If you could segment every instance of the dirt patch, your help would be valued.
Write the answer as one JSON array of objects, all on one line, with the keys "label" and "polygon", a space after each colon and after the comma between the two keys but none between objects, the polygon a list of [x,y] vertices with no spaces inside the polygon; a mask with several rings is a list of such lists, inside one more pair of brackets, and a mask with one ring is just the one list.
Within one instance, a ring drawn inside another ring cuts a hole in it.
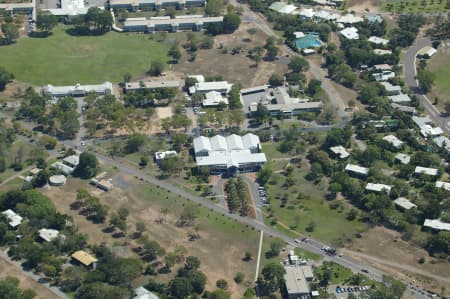
[{"label": "dirt patch", "polygon": [[35,291],[37,295],[36,299],[55,299],[59,298],[55,295],[45,287],[41,285],[32,279],[26,276],[14,265],[4,259],[0,258],[0,278],[3,278],[7,276],[12,276],[20,280],[19,288],[24,289],[31,289]]},{"label": "dirt patch", "polygon": [[[232,34],[228,35],[222,35],[215,37],[214,45],[212,49],[206,50],[198,50],[195,61],[190,63],[188,60],[190,55],[183,50],[179,64],[174,65],[174,70],[181,73],[188,74],[202,74],[206,76],[221,76],[226,80],[233,82],[240,82],[244,88],[266,83],[273,73],[283,73],[287,71],[287,65],[276,62],[261,61],[257,67],[254,61],[247,57],[247,51],[257,46],[264,46],[267,37],[262,31],[256,30],[254,34],[247,33],[247,30],[254,27],[249,24],[245,23],[240,26],[238,30]],[[242,47],[241,53],[233,55],[230,51],[236,47]]]},{"label": "dirt patch", "polygon": [[382,2],[381,0],[349,0],[346,7],[348,11],[353,11],[357,13],[368,13],[366,12],[375,13],[380,12],[380,9]]},{"label": "dirt patch", "polygon": [[[234,283],[233,278],[237,272],[244,272],[247,280],[254,275],[255,262],[241,262],[243,255],[245,251],[257,252],[257,242],[241,241],[236,240],[233,233],[227,233],[203,225],[200,219],[199,232],[201,238],[193,242],[188,240],[188,234],[193,231],[194,227],[181,228],[175,225],[179,217],[171,210],[165,217],[162,212],[162,206],[151,200],[151,196],[161,196],[158,191],[151,194],[143,194],[134,192],[143,183],[137,182],[133,177],[124,177],[122,178],[134,187],[126,190],[116,188],[112,191],[96,194],[102,202],[110,207],[110,211],[115,211],[122,207],[128,208],[130,212],[128,219],[129,235],[133,232],[138,221],[145,222],[147,229],[146,234],[152,239],[156,240],[166,248],[166,252],[171,252],[176,246],[183,245],[188,251],[188,255],[198,256],[201,260],[201,269],[208,277],[207,289],[215,290],[215,282],[219,279],[226,279],[229,284],[229,289],[232,294],[232,298],[240,298],[249,282],[239,285]],[[76,179],[71,178],[66,186],[42,191],[52,199],[59,211],[72,216],[80,231],[88,235],[90,243],[104,243],[110,246],[124,245],[135,242],[127,238],[114,239],[111,235],[102,231],[108,224],[95,225],[87,220],[76,211],[70,209],[70,205],[75,199],[76,189],[83,188],[92,193],[97,190],[86,183]],[[163,224],[156,223],[163,215],[165,219]],[[169,202],[171,199],[166,198]]]},{"label": "dirt patch", "polygon": [[[354,252],[344,252],[357,259],[367,261],[396,277],[402,278],[407,281],[441,294],[441,287],[446,286],[450,284],[450,268],[448,262],[428,257],[427,252],[400,239],[400,234],[382,227],[377,227],[366,231],[361,238],[354,241],[349,248]],[[418,261],[421,257],[425,257],[425,264],[419,264]],[[447,295],[449,295],[449,290],[447,290]]]}]

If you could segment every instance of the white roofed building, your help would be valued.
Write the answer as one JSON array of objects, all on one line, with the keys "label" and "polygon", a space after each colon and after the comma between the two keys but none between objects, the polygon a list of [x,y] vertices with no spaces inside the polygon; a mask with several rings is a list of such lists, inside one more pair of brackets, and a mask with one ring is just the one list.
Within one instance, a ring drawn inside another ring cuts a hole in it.
[{"label": "white roofed building", "polygon": [[[79,15],[83,15],[87,13],[88,9],[89,8],[85,6],[85,4],[84,0],[60,0],[60,7],[58,8],[47,9],[43,9],[43,11],[47,11],[56,16],[62,16],[71,17]],[[100,9],[104,9],[104,7],[99,7]]]},{"label": "white roofed building", "polygon": [[2,213],[9,221],[9,226],[13,228],[15,228],[19,226],[22,223],[23,217],[22,217],[14,212],[13,210],[9,209],[2,212]]},{"label": "white roofed building", "polygon": [[352,164],[347,164],[345,168],[346,171],[357,175],[367,176],[369,173],[369,168],[367,168],[360,166]]},{"label": "white roofed building", "polygon": [[142,286],[135,289],[134,290],[135,296],[132,298],[135,299],[159,299],[159,297]]},{"label": "white roofed building", "polygon": [[423,226],[429,228],[440,231],[442,230],[445,231],[450,231],[450,223],[443,222],[439,219],[425,219],[424,224]]},{"label": "white roofed building", "polygon": [[365,189],[369,191],[378,192],[385,192],[389,194],[392,188],[392,186],[384,184],[374,183],[368,183]]},{"label": "white roofed building", "polygon": [[285,266],[285,273],[284,277],[287,294],[289,299],[304,299],[309,298],[310,292],[310,286],[301,267],[297,266]]},{"label": "white roofed building", "polygon": [[397,103],[407,103],[411,102],[411,98],[406,94],[400,93],[396,95],[387,96],[392,101],[390,102]]},{"label": "white roofed building", "polygon": [[395,200],[394,201],[395,204],[402,209],[407,210],[409,210],[413,208],[417,208],[417,205],[416,205],[407,199],[403,197],[400,197]]},{"label": "white roofed building", "polygon": [[224,98],[221,93],[216,91],[211,91],[205,94],[205,99],[203,99],[202,104],[202,106],[207,107],[213,107],[221,105],[221,104],[228,105],[228,100],[225,96]]},{"label": "white roofed building", "polygon": [[59,237],[60,234],[58,230],[53,229],[49,229],[43,228],[38,231],[39,235],[40,236],[38,237],[47,242],[50,242]]},{"label": "white roofed building", "polygon": [[393,85],[389,82],[380,82],[380,83],[384,88],[386,90],[387,94],[391,96],[393,95],[397,95],[401,94],[402,88],[401,90],[401,86],[397,85]]},{"label": "white roofed building", "polygon": [[197,93],[196,92],[205,94],[209,92],[214,91],[218,92],[222,94],[228,94],[230,91],[233,84],[229,83],[226,81],[213,81],[209,82],[199,82],[195,83],[195,85],[189,88],[190,95],[191,94]]},{"label": "white roofed building", "polygon": [[330,147],[330,151],[332,152],[341,159],[344,159],[349,157],[350,155],[344,147],[340,145],[341,146],[336,146]]},{"label": "white roofed building", "polygon": [[297,8],[295,5],[283,3],[284,2],[273,2],[269,7],[269,8],[282,14],[292,14]]},{"label": "white roofed building", "polygon": [[252,172],[257,170],[267,162],[265,154],[261,152],[261,144],[258,136],[250,133],[243,136],[233,134],[226,137],[219,135],[214,136],[210,138],[202,136],[194,138],[194,149],[197,167],[207,166],[213,174],[226,173]]},{"label": "white roofed building", "polygon": [[372,37],[369,37],[368,41],[375,44],[387,45],[389,42],[389,40],[385,39],[375,36],[370,36]]},{"label": "white roofed building", "polygon": [[93,85],[84,85],[78,84],[71,86],[59,86],[47,85],[43,88],[43,92],[47,93],[54,97],[61,97],[74,96],[72,97],[81,96],[86,96],[89,92],[94,92],[98,95],[112,94],[113,86],[111,82],[104,82],[103,84]]},{"label": "white roofed building", "polygon": [[344,30],[339,31],[341,35],[345,37],[346,39],[355,40],[359,39],[358,29],[354,27],[349,27],[347,28],[342,29]]},{"label": "white roofed building", "polygon": [[399,140],[396,136],[392,135],[386,135],[381,139],[387,142],[397,149],[399,149],[403,147],[404,143],[403,141]]},{"label": "white roofed building", "polygon": [[438,169],[432,168],[422,167],[417,165],[414,171],[415,174],[423,174],[431,176],[437,176],[438,174]]},{"label": "white roofed building", "polygon": [[361,22],[363,22],[363,18],[358,16],[356,16],[352,14],[347,14],[340,17],[336,20],[336,23],[347,24],[353,24]]},{"label": "white roofed building", "polygon": [[435,183],[436,188],[440,188],[445,189],[445,190],[450,191],[450,183],[448,182],[440,181],[436,181],[436,185]]},{"label": "white roofed building", "polygon": [[388,55],[392,54],[392,51],[391,50],[379,49],[375,49],[373,50],[374,54],[379,55]]},{"label": "white roofed building", "polygon": [[430,46],[425,46],[420,50],[418,51],[417,56],[422,58],[426,57],[430,57],[434,55],[437,51],[436,49]]},{"label": "white roofed building", "polygon": [[79,163],[79,156],[77,155],[72,155],[67,157],[66,157],[60,162],[58,161],[52,164],[52,165],[55,169],[59,170],[66,175],[68,175],[72,173],[78,165]]},{"label": "white roofed building", "polygon": [[408,155],[401,153],[399,153],[395,155],[395,160],[398,160],[400,163],[405,164],[405,165],[410,163],[411,159],[412,158]]}]

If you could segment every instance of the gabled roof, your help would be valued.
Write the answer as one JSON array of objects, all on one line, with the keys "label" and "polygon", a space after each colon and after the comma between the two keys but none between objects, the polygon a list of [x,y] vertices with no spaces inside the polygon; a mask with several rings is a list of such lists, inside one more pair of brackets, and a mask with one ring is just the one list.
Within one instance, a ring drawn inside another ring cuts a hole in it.
[{"label": "gabled roof", "polygon": [[98,260],[94,257],[86,252],[82,250],[81,250],[74,252],[71,257],[81,263],[86,266],[90,266],[92,264],[97,262]]},{"label": "gabled roof", "polygon": [[199,136],[199,137],[194,138],[193,143],[194,143],[194,147],[196,152],[207,151],[209,151],[208,152],[212,150],[212,147],[209,138],[203,136]]},{"label": "gabled roof", "polygon": [[366,175],[369,173],[369,169],[367,168],[352,164],[347,164],[345,168],[346,171],[348,171],[361,174]]},{"label": "gabled roof", "polygon": [[427,227],[438,230],[441,230],[450,231],[450,223],[446,223],[441,221],[440,219],[425,219],[424,225],[422,226]]},{"label": "gabled roof", "polygon": [[392,186],[384,184],[374,183],[368,183],[366,186],[366,190],[378,192],[386,191],[384,192],[390,193]]},{"label": "gabled roof", "polygon": [[248,133],[242,137],[242,140],[245,148],[250,149],[254,149],[261,148],[260,140],[258,136],[254,134],[250,133]]},{"label": "gabled roof", "polygon": [[229,150],[240,150],[244,149],[244,145],[241,137],[235,134],[233,134],[226,137],[226,140],[228,147]]},{"label": "gabled roof", "polygon": [[14,210],[9,209],[2,212],[2,213],[9,221],[9,225],[14,228],[20,225],[23,219],[24,218],[17,214],[13,211]]},{"label": "gabled roof", "polygon": [[400,197],[395,200],[394,201],[395,204],[400,207],[406,210],[408,210],[412,208],[416,208],[418,206],[411,202],[407,199],[403,197]]},{"label": "gabled roof", "polygon": [[432,176],[436,176],[438,173],[438,169],[432,168],[423,167],[419,166],[416,166],[414,173],[419,174],[424,174]]},{"label": "gabled roof", "polygon": [[59,236],[59,230],[49,229],[44,228],[39,230],[39,237],[44,240],[48,242],[50,242],[55,239]]},{"label": "gabled roof", "polygon": [[227,149],[227,143],[226,138],[221,135],[217,135],[210,138],[211,150],[216,151],[226,151]]}]

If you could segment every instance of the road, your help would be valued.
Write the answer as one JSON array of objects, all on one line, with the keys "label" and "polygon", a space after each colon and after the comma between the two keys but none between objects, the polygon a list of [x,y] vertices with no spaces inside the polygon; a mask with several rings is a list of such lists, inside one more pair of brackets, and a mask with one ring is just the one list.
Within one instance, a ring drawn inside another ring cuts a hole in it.
[{"label": "road", "polygon": [[[353,271],[364,275],[374,280],[381,281],[385,273],[373,267],[366,265],[347,256],[328,256],[320,249],[327,245],[316,240],[309,239],[308,242],[299,242],[272,228],[257,220],[245,217],[242,217],[237,214],[230,214],[227,209],[203,198],[189,193],[179,188],[172,185],[169,181],[161,180],[147,174],[132,166],[113,159],[98,153],[94,153],[101,162],[117,167],[119,171],[132,176],[149,183],[159,186],[159,187],[195,203],[200,204],[207,208],[216,212],[222,214],[243,224],[248,225],[271,236],[280,238],[290,245],[296,246],[322,256],[327,261],[333,261],[352,270]],[[408,293],[419,299],[430,298],[408,287]],[[362,272],[363,268],[369,273]],[[66,143],[67,146],[71,144]]]},{"label": "road", "polygon": [[[41,276],[25,270],[21,267],[20,262],[21,261],[15,261],[10,259],[7,253],[7,250],[5,251],[0,250],[0,258],[15,266],[16,267],[24,273],[24,275],[32,279],[37,282],[41,277]],[[58,297],[64,299],[70,299],[66,294],[62,292],[59,288],[51,286],[47,283],[40,284],[45,287],[51,292]]]},{"label": "road", "polygon": [[[335,89],[331,80],[327,78],[327,74],[319,65],[312,61],[309,61],[310,66],[309,71],[313,75],[315,79],[322,81],[322,87],[327,94],[330,100],[337,109],[339,119],[341,123],[345,123],[348,117],[345,111],[346,104],[337,90]],[[262,31],[268,36],[272,36],[278,39],[280,38],[267,23],[263,16],[251,10],[247,5],[243,5],[236,2],[236,0],[232,0],[229,2],[233,5],[241,7],[243,11],[242,16],[243,20],[251,23],[258,27]],[[281,47],[288,53],[292,56],[300,56],[300,55],[287,46],[284,43]]]},{"label": "road", "polygon": [[414,93],[420,101],[428,114],[433,121],[434,121],[436,125],[440,126],[445,133],[450,134],[449,119],[448,117],[442,117],[438,109],[434,106],[430,100],[426,95],[420,93],[418,89],[419,86],[416,78],[417,74],[416,65],[416,57],[419,50],[426,46],[431,46],[432,44],[430,39],[426,38],[422,38],[418,40],[408,49],[403,62],[404,67],[403,67],[405,79],[410,91]]}]

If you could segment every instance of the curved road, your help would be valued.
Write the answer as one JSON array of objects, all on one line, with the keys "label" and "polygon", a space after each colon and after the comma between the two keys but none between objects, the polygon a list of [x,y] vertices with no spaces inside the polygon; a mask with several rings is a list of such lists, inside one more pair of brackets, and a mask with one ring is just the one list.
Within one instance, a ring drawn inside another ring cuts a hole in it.
[{"label": "curved road", "polygon": [[417,76],[416,63],[416,57],[419,50],[426,46],[431,46],[432,44],[431,40],[427,38],[422,38],[418,40],[408,49],[403,62],[404,66],[403,68],[406,82],[411,92],[415,94],[422,104],[430,117],[436,124],[436,125],[440,126],[445,133],[450,134],[449,118],[445,117],[442,117],[439,111],[432,103],[428,97],[419,91],[419,85],[416,76]]}]

